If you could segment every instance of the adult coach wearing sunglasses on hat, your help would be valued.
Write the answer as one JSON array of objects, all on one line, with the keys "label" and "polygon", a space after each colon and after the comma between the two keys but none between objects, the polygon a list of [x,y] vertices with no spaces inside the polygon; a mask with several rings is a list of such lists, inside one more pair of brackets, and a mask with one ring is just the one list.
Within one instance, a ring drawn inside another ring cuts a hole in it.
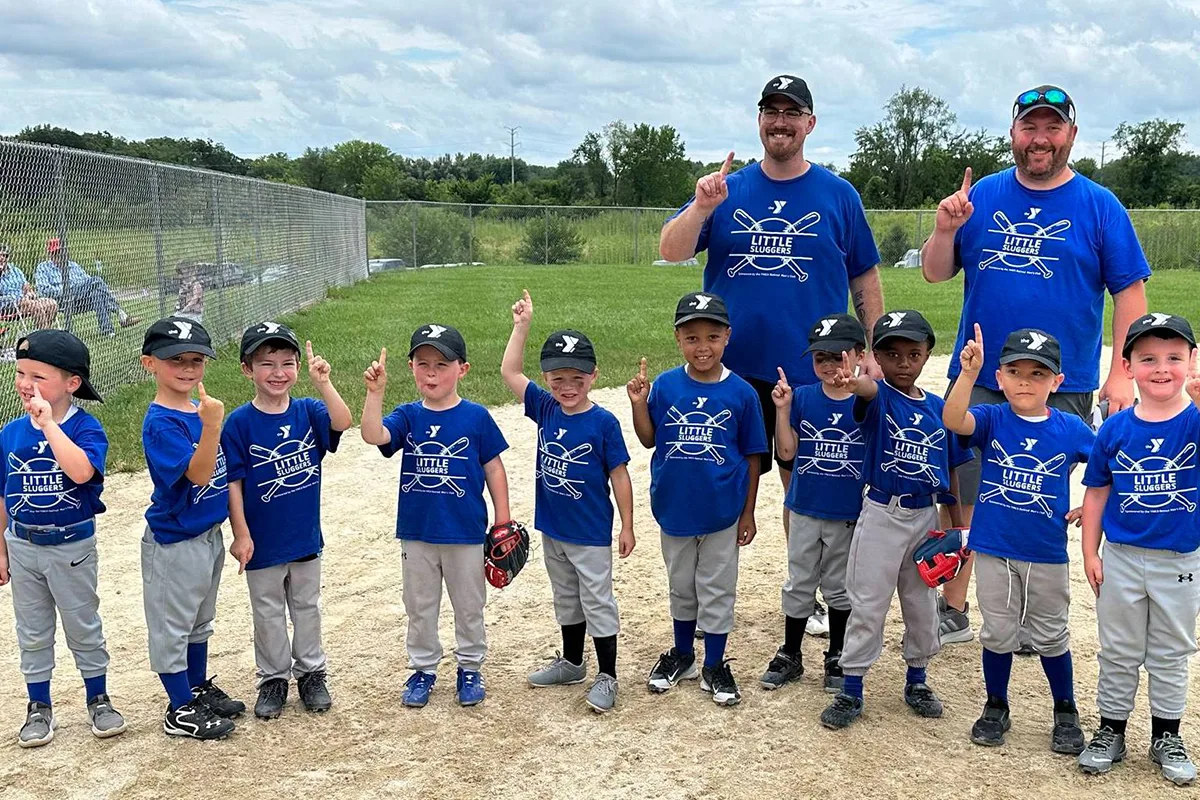
[{"label": "adult coach wearing sunglasses on hat", "polygon": [[[1125,209],[1109,190],[1072,171],[1067,162],[1077,133],[1075,105],[1060,87],[1046,85],[1021,93],[1014,102],[1011,138],[1015,167],[986,177],[973,186],[969,167],[959,190],[939,203],[934,231],[922,249],[922,271],[928,282],[947,281],[960,270],[965,271],[964,302],[954,353],[960,351],[979,323],[985,343],[1001,343],[1013,330],[1029,327],[1051,332],[1061,342],[1064,382],[1048,404],[1088,420],[1096,388],[1112,413],[1133,404],[1134,388],[1121,367],[1121,351],[1128,326],[1146,312],[1144,282],[1152,274]],[[945,586],[941,630],[942,644],[969,641],[973,635],[965,613],[970,568]],[[971,396],[972,405],[1005,402],[995,378],[1000,348],[993,344]],[[1098,387],[1105,291],[1113,295],[1113,356],[1108,380]],[[978,459],[959,469],[960,497],[967,525],[978,495],[980,463]],[[951,358],[949,376],[953,382],[960,372],[959,359]]]}]

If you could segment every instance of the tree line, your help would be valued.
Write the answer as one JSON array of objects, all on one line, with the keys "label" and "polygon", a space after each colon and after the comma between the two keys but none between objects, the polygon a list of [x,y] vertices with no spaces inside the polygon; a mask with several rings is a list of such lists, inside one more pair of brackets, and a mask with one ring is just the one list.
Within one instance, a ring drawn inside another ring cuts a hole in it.
[{"label": "tree line", "polygon": [[[678,131],[670,125],[631,124],[618,120],[586,135],[568,158],[552,166],[531,164],[521,158],[475,153],[411,159],[379,143],[353,139],[330,147],[306,148],[298,157],[282,152],[244,159],[213,140],[163,137],[132,141],[107,132],[81,133],[49,125],[30,126],[10,138],[161,161],[276,181],[371,200],[422,200],[479,204],[677,206],[689,198],[697,178],[719,167],[719,163],[690,160]],[[976,178],[1005,168],[1013,163],[1007,137],[961,127],[948,103],[919,87],[903,87],[886,103],[881,120],[855,130],[856,149],[844,171],[828,164],[856,187],[868,208],[930,208],[959,185],[964,167],[972,166]],[[1136,123],[1121,122],[1109,138],[1120,155],[1102,165],[1091,158],[1077,158],[1072,165],[1077,171],[1109,187],[1127,207],[1200,207],[1200,154],[1184,150],[1185,125],[1158,118]],[[734,161],[735,169],[752,162]]]}]

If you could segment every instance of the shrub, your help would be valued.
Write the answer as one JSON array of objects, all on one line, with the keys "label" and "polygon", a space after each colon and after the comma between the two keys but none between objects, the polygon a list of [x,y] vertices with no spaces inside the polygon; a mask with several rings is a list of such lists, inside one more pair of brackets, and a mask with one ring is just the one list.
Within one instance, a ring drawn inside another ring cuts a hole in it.
[{"label": "shrub", "polygon": [[[413,258],[413,267],[428,264],[465,262],[471,259],[471,237],[470,222],[464,213],[440,208],[411,206],[380,221],[376,241],[380,257]],[[413,231],[413,217],[416,213],[416,241],[414,254]]]},{"label": "shrub", "polygon": [[893,225],[881,239],[878,243],[878,247],[880,254],[880,263],[884,265],[889,266],[902,259],[909,248],[909,237],[905,230],[899,225]]},{"label": "shrub", "polygon": [[578,229],[566,219],[556,214],[551,214],[529,221],[525,226],[521,244],[518,250],[518,259],[524,263],[562,264],[578,261],[583,251],[584,241]]}]

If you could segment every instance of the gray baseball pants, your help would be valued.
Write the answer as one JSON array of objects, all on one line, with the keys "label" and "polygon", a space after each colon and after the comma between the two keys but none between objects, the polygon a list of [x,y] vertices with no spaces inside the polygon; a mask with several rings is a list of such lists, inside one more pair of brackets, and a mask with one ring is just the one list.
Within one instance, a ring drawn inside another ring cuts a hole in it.
[{"label": "gray baseball pants", "polygon": [[697,620],[698,628],[708,633],[727,634],[733,629],[739,554],[737,542],[737,524],[726,529],[702,536],[680,537],[661,533],[661,545],[668,578],[670,611],[673,620]]},{"label": "gray baseball pants", "polygon": [[154,541],[152,531],[147,527],[141,543],[141,555],[144,608],[148,634],[150,667],[158,674],[170,674],[187,671],[187,645],[207,641],[213,633],[213,623],[225,552],[221,526],[217,525],[194,538],[171,544],[160,544]]},{"label": "gray baseball pants", "polygon": [[815,611],[815,592],[819,586],[826,603],[832,608],[844,611],[851,607],[846,588],[847,565],[856,521],[822,519],[800,514],[789,510],[789,535],[787,541],[788,563],[788,578],[782,589],[782,607],[786,616],[797,618],[809,618]]},{"label": "gray baseball pants", "polygon": [[[321,643],[320,593],[321,589],[321,557],[305,561],[296,561],[265,568],[245,571],[253,616],[255,657],[259,684],[272,679],[287,679],[326,669],[326,658]],[[293,632],[290,640],[288,633],[288,616],[292,621]]]},{"label": "gray baseball pants", "polygon": [[619,632],[618,606],[613,591],[611,546],[581,545],[563,542],[543,534],[543,555],[552,590],[556,622],[562,627],[587,622],[587,634],[595,638],[614,636]]},{"label": "gray baseball pants", "polygon": [[438,629],[443,582],[453,608],[457,646],[456,657],[459,666],[466,671],[479,671],[487,650],[484,616],[486,588],[483,545],[439,545],[410,540],[402,540],[402,564],[403,600],[408,618],[407,645],[411,669],[434,673],[443,655]]},{"label": "gray baseball pants", "polygon": [[982,553],[975,553],[976,604],[984,619],[979,636],[982,646],[996,653],[1014,653],[1020,648],[1022,627],[1028,632],[1033,648],[1039,655],[1052,658],[1063,655],[1070,647],[1068,624],[1070,601],[1069,564],[1036,563],[997,557]]}]

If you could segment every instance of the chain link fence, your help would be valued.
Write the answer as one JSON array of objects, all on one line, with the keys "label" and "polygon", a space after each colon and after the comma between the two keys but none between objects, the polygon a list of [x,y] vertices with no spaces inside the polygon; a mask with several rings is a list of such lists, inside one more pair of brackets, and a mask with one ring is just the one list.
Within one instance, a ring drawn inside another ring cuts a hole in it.
[{"label": "chain link fence", "polygon": [[[658,258],[658,236],[663,223],[676,209],[651,208],[472,205],[413,201],[367,202],[368,250],[381,269],[472,263],[502,264],[649,264]],[[1148,209],[1128,212],[1153,269],[1200,269],[1200,210],[1170,210]],[[867,210],[867,218],[875,236],[883,266],[919,266],[914,254],[933,230],[935,210]]]},{"label": "chain link fence", "polygon": [[[177,312],[200,320],[217,344],[237,338],[249,324],[290,312],[324,299],[330,287],[348,285],[368,275],[363,201],[301,188],[206,171],[68,149],[0,140],[0,262],[0,386],[12,383],[15,341],[37,328],[54,327],[70,330],[90,346],[92,380],[102,394],[145,377],[139,361],[144,327],[159,318]],[[13,392],[0,392],[0,419],[10,420],[22,411]]]}]

